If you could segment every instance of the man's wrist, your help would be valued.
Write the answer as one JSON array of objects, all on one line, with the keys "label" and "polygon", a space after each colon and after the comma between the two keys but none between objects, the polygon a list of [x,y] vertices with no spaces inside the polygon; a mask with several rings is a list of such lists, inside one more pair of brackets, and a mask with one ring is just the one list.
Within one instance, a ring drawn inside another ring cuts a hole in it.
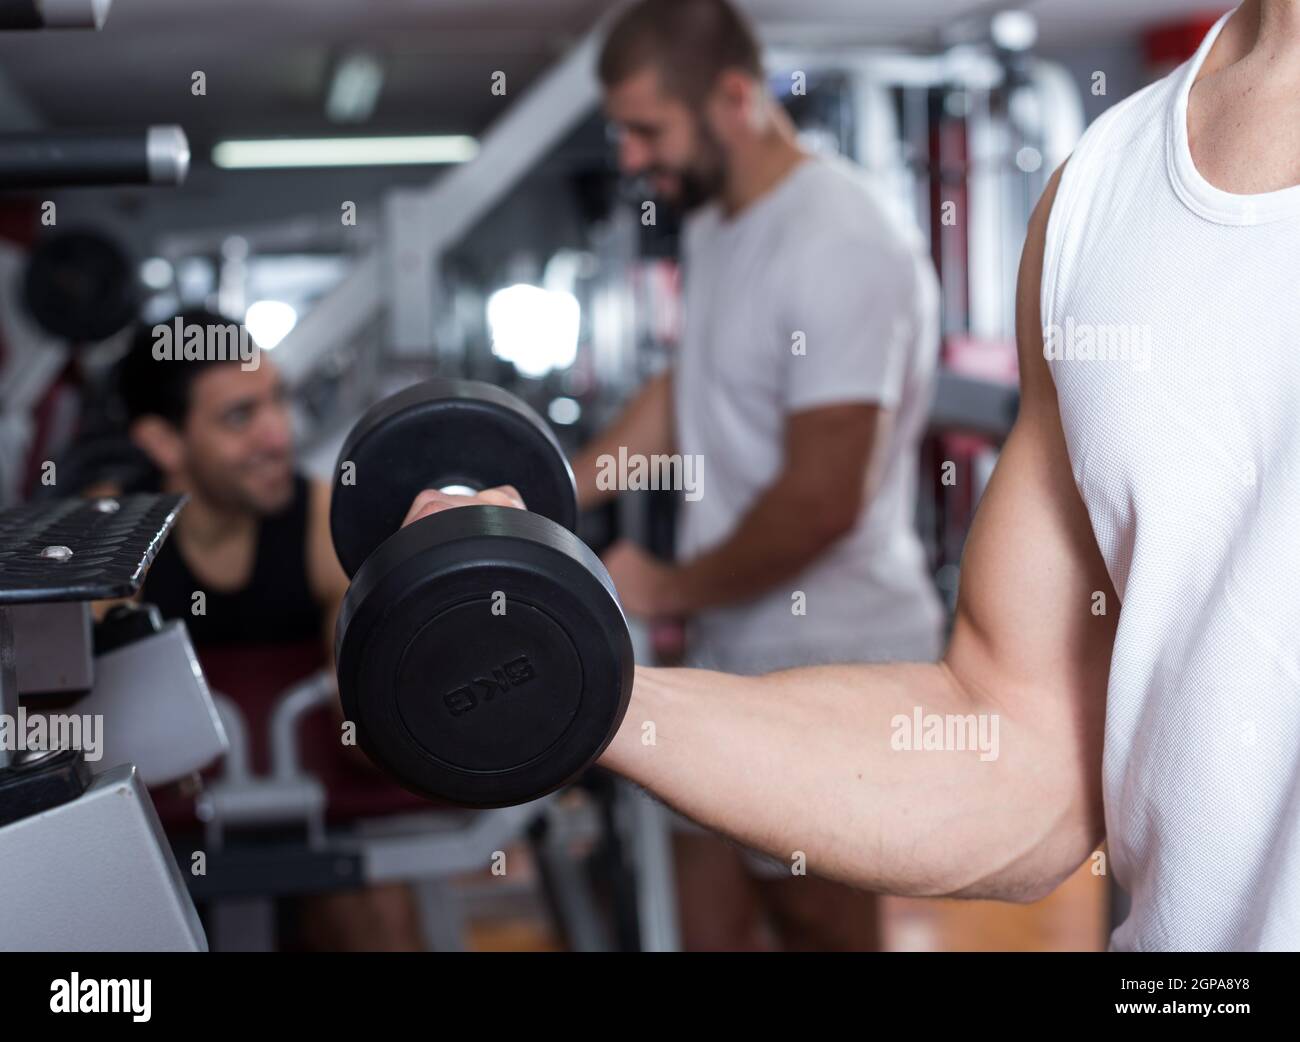
[{"label": "man's wrist", "polygon": [[647,714],[647,706],[651,702],[650,691],[662,670],[654,667],[636,666],[634,675],[633,690],[627,711],[617,733],[597,762],[602,766],[631,777],[636,751],[640,745]]}]

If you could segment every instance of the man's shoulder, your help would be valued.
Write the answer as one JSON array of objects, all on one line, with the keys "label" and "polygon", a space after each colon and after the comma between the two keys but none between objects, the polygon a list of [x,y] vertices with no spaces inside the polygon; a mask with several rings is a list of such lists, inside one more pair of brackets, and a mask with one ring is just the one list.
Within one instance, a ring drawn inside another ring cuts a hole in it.
[{"label": "man's shoulder", "polygon": [[806,186],[816,191],[818,198],[824,197],[820,193],[829,193],[850,198],[860,197],[875,198],[878,187],[864,168],[844,156],[820,154],[810,157],[797,169],[796,174],[803,178]]},{"label": "man's shoulder", "polygon": [[1099,149],[1109,154],[1125,150],[1134,136],[1145,131],[1163,132],[1165,114],[1185,72],[1184,65],[1172,72],[1118,101],[1100,113],[1084,131],[1072,154],[1077,155],[1088,149]]},{"label": "man's shoulder", "polygon": [[816,157],[800,173],[802,180],[797,201],[788,213],[789,241],[794,252],[854,258],[892,258],[891,263],[918,255],[923,249],[920,232],[904,201],[893,197],[881,183],[862,168],[842,157]]}]

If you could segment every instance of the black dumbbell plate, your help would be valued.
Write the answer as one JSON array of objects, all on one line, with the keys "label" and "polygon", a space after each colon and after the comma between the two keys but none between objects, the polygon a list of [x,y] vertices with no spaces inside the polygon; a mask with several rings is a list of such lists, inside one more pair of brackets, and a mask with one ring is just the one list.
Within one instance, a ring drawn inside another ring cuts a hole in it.
[{"label": "black dumbbell plate", "polygon": [[345,713],[357,723],[360,746],[412,792],[469,806],[505,806],[533,800],[563,785],[591,764],[611,740],[627,708],[633,676],[633,657],[625,621],[607,574],[594,554],[570,532],[548,520],[519,510],[482,506],[446,510],[401,529],[374,552],[355,575],[337,630],[336,653]]},{"label": "black dumbbell plate", "polygon": [[[563,451],[544,420],[514,396],[487,383],[437,378],[419,383],[378,403],[355,424],[341,450],[335,472],[330,521],[334,546],[346,573],[354,576],[367,556],[400,526],[417,494],[424,489],[463,486],[479,490],[508,483],[519,490],[529,511],[544,516],[572,531],[576,528],[577,514],[574,478]],[[339,480],[346,473],[355,483]]]}]

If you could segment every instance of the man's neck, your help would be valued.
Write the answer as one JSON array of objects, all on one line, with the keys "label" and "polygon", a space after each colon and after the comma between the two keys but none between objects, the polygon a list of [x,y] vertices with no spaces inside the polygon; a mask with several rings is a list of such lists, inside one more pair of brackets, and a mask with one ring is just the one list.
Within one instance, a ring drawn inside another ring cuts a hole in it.
[{"label": "man's neck", "polygon": [[728,218],[734,217],[782,182],[808,155],[798,144],[793,125],[784,112],[773,102],[776,112],[763,133],[757,136],[745,147],[732,155],[726,184],[721,199],[722,208]]},{"label": "man's neck", "polygon": [[1216,46],[1211,68],[1205,72],[1217,71],[1249,57],[1252,63],[1259,62],[1268,75],[1287,75],[1293,72],[1300,76],[1300,0],[1246,0],[1224,28],[1221,46]]},{"label": "man's neck", "polygon": [[176,523],[177,535],[190,547],[204,549],[216,546],[233,539],[243,538],[256,527],[257,519],[246,511],[230,508],[214,503],[195,490],[188,480],[173,478],[166,481],[166,491],[177,494],[185,494],[189,497]]},{"label": "man's neck", "polygon": [[1300,57],[1300,3],[1295,0],[1247,0],[1248,4],[1260,8],[1256,20],[1258,28],[1255,48],[1270,56]]}]

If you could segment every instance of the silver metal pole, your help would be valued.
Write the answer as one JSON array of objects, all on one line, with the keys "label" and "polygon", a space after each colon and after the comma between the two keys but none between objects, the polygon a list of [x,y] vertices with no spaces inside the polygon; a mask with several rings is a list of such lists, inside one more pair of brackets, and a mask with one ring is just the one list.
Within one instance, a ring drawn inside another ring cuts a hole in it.
[{"label": "silver metal pole", "polygon": [[630,823],[642,951],[650,952],[675,952],[681,950],[671,836],[671,820],[664,806],[636,787],[620,782]]}]

